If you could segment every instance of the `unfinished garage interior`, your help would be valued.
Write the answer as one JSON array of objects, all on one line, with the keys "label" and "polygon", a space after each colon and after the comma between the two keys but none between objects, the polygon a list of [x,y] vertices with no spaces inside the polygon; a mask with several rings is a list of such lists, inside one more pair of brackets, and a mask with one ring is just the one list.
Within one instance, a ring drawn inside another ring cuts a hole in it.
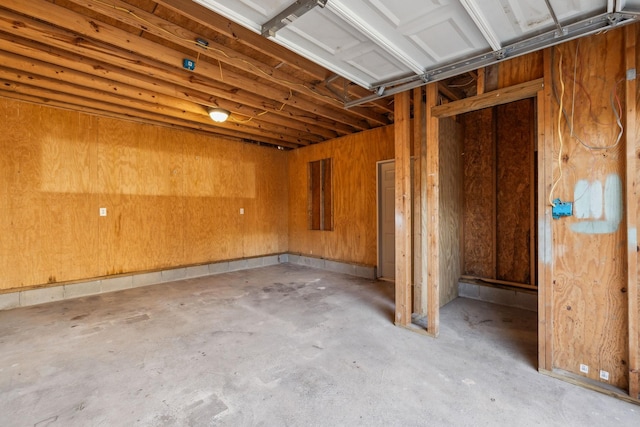
[{"label": "unfinished garage interior", "polygon": [[638,279],[638,181],[640,177],[640,98],[636,74],[640,60],[640,0],[324,0],[0,0],[0,420],[0,425],[457,425],[638,425],[640,418],[640,290]]}]

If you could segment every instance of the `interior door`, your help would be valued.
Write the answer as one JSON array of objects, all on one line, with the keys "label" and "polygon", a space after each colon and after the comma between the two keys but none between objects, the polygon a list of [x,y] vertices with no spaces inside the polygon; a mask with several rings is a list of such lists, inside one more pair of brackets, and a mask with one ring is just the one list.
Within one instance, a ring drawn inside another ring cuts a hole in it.
[{"label": "interior door", "polygon": [[378,257],[378,276],[383,279],[395,280],[395,161],[378,162],[378,234],[379,238]]}]

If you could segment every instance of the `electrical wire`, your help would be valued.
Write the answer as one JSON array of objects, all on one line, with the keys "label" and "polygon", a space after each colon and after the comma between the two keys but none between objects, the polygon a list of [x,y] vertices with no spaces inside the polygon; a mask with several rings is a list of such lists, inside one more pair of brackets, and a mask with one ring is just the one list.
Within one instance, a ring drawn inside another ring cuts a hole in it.
[{"label": "electrical wire", "polygon": [[[269,111],[265,110],[255,116],[250,117],[246,120],[240,120],[234,119],[230,117],[229,120],[232,122],[242,124],[251,122],[253,118],[260,117],[264,115],[269,113]],[[283,103],[280,108],[279,108],[275,110],[279,112],[283,110],[287,103]],[[290,96],[293,96],[291,89],[290,90]]]},{"label": "electrical wire", "polygon": [[559,141],[560,145],[558,155],[558,160],[559,174],[557,178],[554,182],[551,188],[549,195],[549,202],[552,207],[556,206],[553,200],[553,194],[556,187],[559,182],[562,178],[563,174],[562,163],[562,159],[563,145],[564,143],[561,126],[563,114],[563,99],[564,95],[565,87],[564,81],[562,75],[562,62],[563,56],[561,52],[558,65],[559,73],[559,79],[561,87],[561,93],[559,102],[558,117],[557,129]]},{"label": "electrical wire", "polygon": [[[181,37],[158,25],[144,18],[139,16],[131,10],[126,8],[107,3],[101,0],[94,0],[95,2],[107,7],[112,8],[118,11],[123,12],[142,22],[179,40],[189,43],[206,50],[215,52],[231,60],[239,61],[250,67],[256,71],[264,75],[270,80],[274,80],[284,85],[289,86],[290,94],[292,94],[290,86],[302,88],[314,95],[322,97],[332,101],[341,102],[338,99],[318,92],[302,83],[293,82],[288,80],[275,77],[249,61],[229,55],[224,50],[200,44],[197,41]],[[220,69],[222,76],[222,67],[218,58]],[[200,54],[198,52],[198,59]],[[275,111],[281,111],[281,109]],[[265,113],[269,112],[265,110]]]},{"label": "electrical wire", "polygon": [[466,87],[475,82],[477,78],[471,77],[470,81],[469,81],[465,83],[451,84],[447,84],[448,87],[455,88],[459,88]]},{"label": "electrical wire", "polygon": [[[610,103],[619,132],[613,143],[605,146],[601,146],[590,144],[578,135],[574,129],[575,94],[577,83],[577,69],[580,40],[577,40],[576,49],[574,55],[574,64],[572,94],[571,114],[570,118],[566,110],[562,108],[562,113],[569,128],[570,136],[574,138],[583,146],[589,150],[608,150],[617,147],[621,139],[624,132],[624,127],[621,120],[622,110],[621,104],[617,92],[617,87],[623,80],[617,81],[611,90],[610,97]],[[556,101],[560,102],[555,84],[553,84],[553,91]],[[561,68],[558,73],[562,74]]]}]

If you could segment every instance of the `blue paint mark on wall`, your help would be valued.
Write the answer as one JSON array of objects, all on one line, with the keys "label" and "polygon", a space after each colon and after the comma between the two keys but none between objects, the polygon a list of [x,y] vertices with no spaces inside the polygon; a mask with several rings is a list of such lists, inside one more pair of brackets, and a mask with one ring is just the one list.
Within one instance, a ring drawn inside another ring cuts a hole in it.
[{"label": "blue paint mark on wall", "polygon": [[593,181],[581,180],[577,182],[574,188],[574,207],[575,217],[580,220],[570,225],[573,232],[588,234],[606,234],[613,233],[617,231],[622,220],[623,213],[622,184],[620,177],[616,174],[611,174],[606,177],[604,185],[604,190],[601,182],[597,180]]}]

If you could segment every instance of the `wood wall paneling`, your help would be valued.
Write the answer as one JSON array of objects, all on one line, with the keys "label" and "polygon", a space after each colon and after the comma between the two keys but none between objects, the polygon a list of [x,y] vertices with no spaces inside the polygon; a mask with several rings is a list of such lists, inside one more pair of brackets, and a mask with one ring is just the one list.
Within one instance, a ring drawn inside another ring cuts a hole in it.
[{"label": "wood wall paneling", "polygon": [[532,279],[532,250],[534,246],[532,224],[533,202],[532,194],[535,116],[533,100],[529,98],[462,115],[461,120],[465,127],[464,150],[464,271],[466,275],[530,285]]},{"label": "wood wall paneling", "polygon": [[[0,112],[6,131],[1,135],[0,208],[3,235],[0,241],[0,289],[7,290],[43,286],[54,283],[268,254],[287,252],[288,202],[286,152],[189,132],[73,112],[0,98]],[[107,207],[107,217],[99,217],[99,207]]]},{"label": "wood wall paneling", "polygon": [[[394,129],[392,125],[340,138],[288,152],[289,223],[288,244],[290,252],[372,266],[377,265],[376,161],[394,159]],[[310,230],[307,218],[307,170],[309,162],[319,160],[325,158],[332,158],[334,231],[324,231]]]},{"label": "wood wall paneling", "polygon": [[463,133],[462,126],[455,120],[451,118],[440,119],[438,145],[439,143],[439,161],[441,166],[439,170],[440,195],[439,200],[439,240],[440,286],[439,293],[440,307],[458,297],[458,284],[462,270],[462,252],[461,248],[462,238],[463,188],[463,166],[462,159]]},{"label": "wood wall paneling", "polygon": [[[119,274],[130,271],[155,269],[185,264],[184,253],[182,184],[183,180],[183,145],[172,131],[148,125],[143,125],[101,118],[99,140],[99,185],[101,189],[100,203],[107,207],[107,216],[100,219],[102,249],[100,267],[101,275]],[[157,143],[162,139],[162,144]]]},{"label": "wood wall paneling", "polygon": [[[638,167],[639,142],[640,133],[639,129],[640,123],[637,116],[638,96],[637,77],[626,76],[625,89],[625,109],[624,120],[626,131],[624,140],[626,151],[626,159],[625,163],[626,177],[625,202],[627,225],[627,273],[629,325],[629,395],[633,398],[640,399],[640,331],[639,316],[640,306],[638,302],[640,295],[640,287],[638,283],[638,205],[637,179]],[[625,70],[638,70],[637,42],[639,26],[625,28]]]},{"label": "wood wall paneling", "polygon": [[465,275],[491,278],[495,278],[495,223],[493,219],[495,215],[495,182],[493,174],[495,169],[494,141],[493,110],[489,108],[461,115],[461,122],[464,128],[464,144],[463,148],[464,170],[463,180],[464,184],[463,220],[464,226],[464,266],[463,270]]},{"label": "wood wall paneling", "polygon": [[0,195],[3,223],[0,251],[1,256],[0,289],[8,289],[36,284],[54,283],[65,280],[82,278],[87,271],[95,275],[97,263],[97,235],[90,231],[96,227],[97,211],[92,210],[96,200],[82,196],[86,192],[92,192],[92,179],[96,174],[95,153],[95,118],[64,111],[57,111],[53,123],[49,108],[3,100],[0,106],[5,131],[0,136],[0,146],[3,153],[2,183]]},{"label": "wood wall paneling", "polygon": [[[555,137],[553,157],[557,158],[561,149],[561,168],[555,163],[553,167],[553,178],[559,180],[553,195],[545,194],[546,198],[558,198],[574,202],[574,216],[553,221],[553,268],[551,301],[553,305],[553,366],[600,382],[600,370],[610,373],[608,383],[621,389],[628,389],[628,321],[626,247],[627,234],[623,220],[623,200],[625,151],[623,143],[614,145],[619,131],[610,101],[612,92],[624,103],[623,89],[618,83],[625,79],[623,31],[611,31],[581,40],[567,43],[555,48],[552,67],[557,91],[561,95],[560,76],[565,82],[563,105],[574,121],[574,138],[571,134],[565,118],[558,114],[557,104],[553,106],[553,123],[554,133],[560,132],[562,139]],[[580,373],[580,364],[589,365],[588,375]],[[612,147],[607,149],[586,148],[578,139],[593,147]],[[573,100],[575,72],[575,105]]]},{"label": "wood wall paneling", "polygon": [[543,51],[539,51],[516,57],[500,63],[497,68],[497,72],[498,88],[504,88],[532,81],[543,77],[544,73],[543,58]]},{"label": "wood wall paneling", "polygon": [[529,173],[533,163],[533,137],[534,101],[531,98],[498,106],[495,111],[497,121],[496,132],[497,143],[496,148],[497,175],[496,180],[496,279],[525,284],[532,284],[531,259],[531,211],[533,207],[531,196],[532,181]]}]

